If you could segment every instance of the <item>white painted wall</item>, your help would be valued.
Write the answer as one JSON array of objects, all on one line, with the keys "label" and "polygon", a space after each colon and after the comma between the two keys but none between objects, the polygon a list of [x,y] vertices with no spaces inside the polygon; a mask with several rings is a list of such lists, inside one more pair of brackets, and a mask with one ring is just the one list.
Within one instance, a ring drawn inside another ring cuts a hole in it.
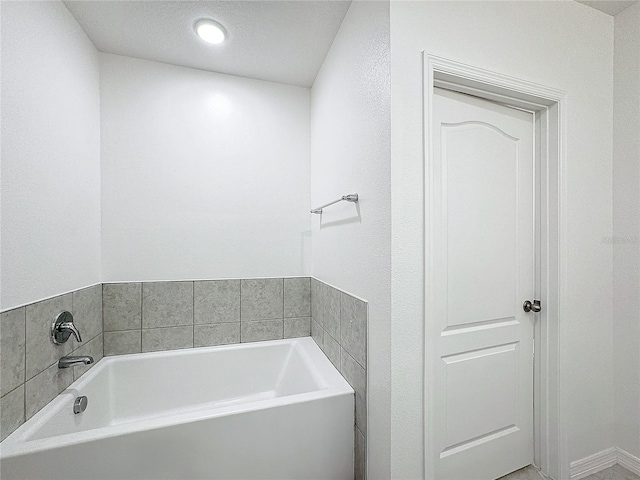
[{"label": "white painted wall", "polygon": [[309,89],[213,73],[114,55],[101,54],[102,146],[102,253],[104,281],[165,280],[302,275],[309,274],[310,249],[309,178]]},{"label": "white painted wall", "polygon": [[368,352],[367,362],[368,384],[368,472],[371,479],[390,478],[390,307],[390,85],[389,2],[359,1],[352,3],[312,88],[311,131],[311,199],[314,207],[331,201],[345,194],[357,192],[360,196],[359,210],[354,204],[344,202],[327,208],[322,216],[312,216],[312,276],[369,301]]},{"label": "white painted wall", "polygon": [[46,2],[2,2],[2,49],[1,206],[2,214],[0,234],[2,238],[0,287],[0,309],[5,309],[100,282],[100,113],[98,53],[61,1]]},{"label": "white painted wall", "polygon": [[612,269],[612,247],[606,240],[612,232],[612,136],[613,18],[575,2],[415,2],[391,1],[392,114],[392,425],[392,478],[420,478],[423,473],[423,314],[423,244],[424,240],[423,203],[423,172],[422,51],[563,90],[568,92],[568,144],[562,225],[565,253],[561,368],[564,402],[569,408],[564,411],[569,462],[613,446]]},{"label": "white painted wall", "polygon": [[640,4],[636,4],[615,16],[614,23],[614,124],[613,161],[613,237],[614,349],[616,430],[615,445],[640,458],[640,144]]}]

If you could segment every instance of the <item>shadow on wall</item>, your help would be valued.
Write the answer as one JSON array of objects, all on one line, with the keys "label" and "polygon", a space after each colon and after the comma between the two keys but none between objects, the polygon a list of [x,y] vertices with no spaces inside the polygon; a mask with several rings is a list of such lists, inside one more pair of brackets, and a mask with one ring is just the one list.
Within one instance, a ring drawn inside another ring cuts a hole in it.
[{"label": "shadow on wall", "polygon": [[[356,212],[349,217],[343,218],[339,218],[334,220],[330,220],[325,222],[323,217],[324,213],[320,214],[320,229],[328,228],[347,224],[358,223],[362,223],[360,204],[359,202],[354,202],[353,204],[349,205],[348,209],[352,209]],[[334,215],[332,216],[336,217],[339,215]]]}]

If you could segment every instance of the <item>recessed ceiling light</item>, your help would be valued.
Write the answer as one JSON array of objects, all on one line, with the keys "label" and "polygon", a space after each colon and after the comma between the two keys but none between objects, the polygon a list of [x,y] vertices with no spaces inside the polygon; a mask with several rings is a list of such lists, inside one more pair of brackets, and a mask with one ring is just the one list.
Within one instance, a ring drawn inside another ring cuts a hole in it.
[{"label": "recessed ceiling light", "polygon": [[220,24],[210,19],[200,19],[195,25],[195,30],[199,37],[204,41],[211,44],[221,44],[226,38],[226,31]]}]

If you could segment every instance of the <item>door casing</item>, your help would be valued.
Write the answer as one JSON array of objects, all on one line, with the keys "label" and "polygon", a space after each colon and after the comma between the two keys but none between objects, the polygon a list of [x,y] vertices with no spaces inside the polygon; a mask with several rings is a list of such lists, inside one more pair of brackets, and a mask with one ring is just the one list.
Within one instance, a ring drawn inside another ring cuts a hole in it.
[{"label": "door casing", "polygon": [[434,164],[433,143],[433,96],[435,87],[457,91],[535,113],[535,157],[537,176],[536,230],[539,234],[536,267],[537,273],[536,298],[542,299],[543,309],[535,326],[534,397],[534,461],[544,475],[557,480],[570,477],[563,423],[565,410],[560,381],[560,326],[565,259],[562,226],[565,187],[567,95],[562,91],[423,52],[423,151],[425,166],[424,170],[425,280],[424,313],[424,433],[425,437],[424,470],[427,479],[435,479],[434,465],[438,454],[433,436],[436,412],[432,409],[435,392],[433,388],[436,366],[431,355],[438,332],[435,328],[432,294],[433,275],[429,254],[435,232],[432,226],[432,169]]}]

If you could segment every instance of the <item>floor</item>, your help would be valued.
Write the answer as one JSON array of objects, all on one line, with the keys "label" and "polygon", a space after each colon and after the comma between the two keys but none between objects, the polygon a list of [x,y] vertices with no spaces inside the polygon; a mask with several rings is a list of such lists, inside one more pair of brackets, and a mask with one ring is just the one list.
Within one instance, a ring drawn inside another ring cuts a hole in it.
[{"label": "floor", "polygon": [[[636,475],[619,465],[615,465],[611,467],[589,476],[583,478],[582,480],[640,480],[640,476]],[[497,480],[542,480],[543,478],[533,466],[529,466],[502,477]]]},{"label": "floor", "polygon": [[583,480],[640,480],[640,476],[637,475],[627,470],[619,465],[615,465],[602,471],[591,475],[584,478]]},{"label": "floor", "polygon": [[534,467],[532,465],[516,471],[503,477],[497,480],[542,480],[542,477]]}]

